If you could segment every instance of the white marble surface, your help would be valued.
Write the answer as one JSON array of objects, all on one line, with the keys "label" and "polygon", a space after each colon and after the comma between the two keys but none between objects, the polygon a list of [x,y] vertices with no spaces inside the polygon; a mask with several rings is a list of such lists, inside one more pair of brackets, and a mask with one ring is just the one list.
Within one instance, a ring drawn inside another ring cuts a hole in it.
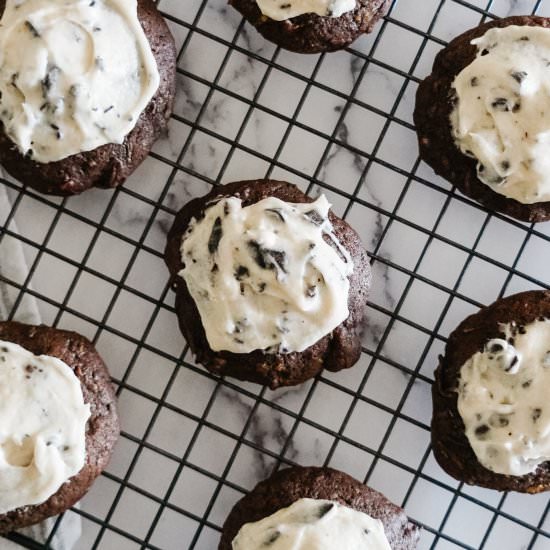
[{"label": "white marble surface", "polygon": [[[440,44],[481,21],[480,9],[489,6],[495,16],[530,12],[538,5],[538,14],[550,16],[550,1],[397,0],[387,21],[346,51],[324,56],[302,56],[281,51],[264,40],[221,0],[159,0],[182,52],[176,109],[168,134],[124,188],[114,192],[97,190],[75,198],[41,200],[33,192],[20,193],[17,183],[6,186],[14,211],[3,239],[0,273],[10,281],[0,287],[12,297],[28,277],[29,285],[17,309],[0,314],[24,320],[31,310],[47,323],[78,330],[94,340],[118,382],[123,434],[106,476],[101,477],[81,504],[81,512],[68,512],[60,528],[76,514],[82,517],[82,536],[74,548],[138,549],[142,540],[159,549],[215,549],[221,524],[235,501],[283,460],[303,464],[329,465],[350,472],[404,506],[412,518],[426,525],[420,549],[483,548],[489,550],[549,549],[550,537],[532,538],[537,525],[549,534],[548,496],[501,495],[492,491],[460,486],[438,467],[429,451],[430,381],[446,335],[467,315],[501,295],[550,285],[550,223],[531,227],[488,213],[460,195],[418,160],[412,113],[417,80],[427,74]],[[373,257],[374,280],[363,355],[357,367],[295,388],[273,392],[231,380],[221,382],[194,365],[177,327],[161,255],[174,211],[191,198],[205,194],[213,183],[267,176],[291,180],[314,195],[324,189],[337,212],[356,227]],[[23,253],[27,271],[11,270],[12,258]],[[0,208],[0,228],[5,223],[11,208]]]}]

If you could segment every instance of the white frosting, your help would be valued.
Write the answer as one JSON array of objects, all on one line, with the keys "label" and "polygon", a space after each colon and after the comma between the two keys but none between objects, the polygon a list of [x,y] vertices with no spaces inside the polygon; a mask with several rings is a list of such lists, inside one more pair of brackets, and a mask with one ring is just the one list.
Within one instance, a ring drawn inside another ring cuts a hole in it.
[{"label": "white frosting", "polygon": [[0,340],[0,515],[24,506],[41,504],[57,491],[67,480],[79,472],[85,464],[85,431],[90,412],[89,405],[85,405],[80,383],[73,371],[61,360],[48,356],[36,356],[18,345]]},{"label": "white frosting", "polygon": [[478,161],[478,178],[494,191],[525,204],[550,201],[550,157],[548,153],[550,145],[550,30],[542,27],[522,26],[509,26],[502,28],[493,28],[472,42],[478,49],[477,58],[457,76],[453,84],[457,100],[451,119],[455,141],[461,151]]},{"label": "white frosting", "polygon": [[185,268],[180,272],[198,308],[210,347],[216,351],[225,350],[237,353],[247,353],[259,349],[274,353],[286,353],[304,350],[332,331],[348,317],[349,276],[353,270],[352,258],[334,237],[328,215],[330,205],[323,195],[313,203],[292,204],[270,197],[243,208],[240,199],[233,197],[221,200],[206,210],[204,218],[199,221],[193,220],[182,242],[181,253]]},{"label": "white frosting", "polygon": [[321,16],[338,17],[356,8],[356,0],[256,0],[262,14],[276,21],[282,21],[308,13],[313,13]]},{"label": "white frosting", "polygon": [[540,320],[523,327],[512,325],[501,326],[506,339],[493,339],[487,343],[484,351],[477,353],[461,367],[458,394],[458,409],[466,428],[466,435],[479,462],[486,468],[496,473],[519,476],[534,472],[538,465],[550,459],[550,403],[548,398],[550,390],[550,320]]},{"label": "white frosting", "polygon": [[0,25],[0,117],[6,132],[22,153],[36,161],[46,163],[60,160],[77,153],[88,151],[109,143],[122,143],[125,137],[135,126],[140,115],[158,88],[160,79],[155,59],[137,16],[137,0],[8,0]]},{"label": "white frosting", "polygon": [[268,517],[256,522],[243,525],[232,543],[233,550],[334,550],[340,548],[344,550],[391,550],[382,522],[364,513],[327,500],[302,499]]}]

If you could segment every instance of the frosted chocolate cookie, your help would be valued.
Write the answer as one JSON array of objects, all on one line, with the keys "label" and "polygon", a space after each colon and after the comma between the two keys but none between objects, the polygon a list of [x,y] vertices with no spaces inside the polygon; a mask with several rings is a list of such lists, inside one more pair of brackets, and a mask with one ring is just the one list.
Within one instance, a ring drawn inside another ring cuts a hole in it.
[{"label": "frosted chocolate cookie", "polygon": [[33,524],[65,511],[83,497],[95,479],[107,465],[119,432],[114,390],[105,365],[89,341],[75,333],[39,326],[32,326],[11,322],[0,322],[0,534]]},{"label": "frosted chocolate cookie", "polygon": [[363,34],[371,32],[375,25],[386,13],[390,4],[390,0],[290,0],[282,2],[278,0],[229,0],[230,4],[238,10],[265,38],[286,49],[300,53],[320,53],[343,49]]},{"label": "frosted chocolate cookie", "polygon": [[447,473],[464,482],[503,491],[511,490],[530,493],[536,493],[550,489],[550,409],[548,399],[550,388],[550,291],[532,291],[515,295],[498,301],[466,319],[450,336],[445,352],[436,371],[433,389],[434,410],[432,424],[432,440],[435,457]]},{"label": "frosted chocolate cookie", "polygon": [[123,183],[145,158],[162,131],[166,128],[175,95],[175,73],[176,55],[174,39],[152,0],[25,0],[0,0],[0,162],[12,176],[41,192],[59,195],[77,194],[91,187],[115,187]]},{"label": "frosted chocolate cookie", "polygon": [[436,58],[431,75],[419,85],[414,117],[419,139],[420,155],[435,171],[455,185],[460,191],[490,208],[524,221],[537,222],[550,219],[550,163],[547,152],[550,141],[550,74],[548,70],[550,55],[550,19],[534,16],[521,16],[497,20],[468,31],[451,42]]},{"label": "frosted chocolate cookie", "polygon": [[280,471],[258,485],[235,505],[223,527],[219,550],[258,550],[268,548],[273,550],[304,549],[332,550],[336,548],[380,550],[415,550],[419,539],[419,528],[409,521],[404,511],[378,492],[371,489],[345,473],[328,468],[305,467],[296,467]]},{"label": "frosted chocolate cookie", "polygon": [[181,329],[198,361],[214,373],[268,385],[273,388],[298,384],[314,376],[324,368],[335,371],[353,366],[361,354],[360,341],[370,277],[370,268],[367,256],[358,236],[348,224],[334,216],[324,195],[314,201],[292,184],[269,180],[252,180],[216,187],[205,197],[191,201],[180,211],[169,234],[165,258],[171,274],[171,282],[176,294],[176,308]]}]

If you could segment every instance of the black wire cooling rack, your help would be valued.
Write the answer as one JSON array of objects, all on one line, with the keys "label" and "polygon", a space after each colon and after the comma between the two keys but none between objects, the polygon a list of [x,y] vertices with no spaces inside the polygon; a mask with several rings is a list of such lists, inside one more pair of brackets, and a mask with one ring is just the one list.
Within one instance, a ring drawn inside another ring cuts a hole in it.
[{"label": "black wire cooling rack", "polygon": [[[549,501],[545,496],[508,495],[464,486],[447,477],[434,463],[429,444],[430,396],[433,370],[448,333],[467,314],[502,295],[530,288],[550,288],[550,226],[523,224],[489,212],[458,193],[419,162],[411,116],[417,83],[427,74],[435,54],[452,36],[489,18],[520,13],[550,14],[550,1],[396,0],[376,30],[343,52],[317,56],[291,55],[262,40],[223,0],[160,0],[159,6],[171,26],[179,48],[178,97],[168,136],[124,187],[113,191],[91,191],[82,196],[62,200],[40,195],[4,178],[11,205],[6,219],[0,219],[0,244],[9,242],[23,249],[28,269],[24,275],[0,279],[15,295],[8,318],[19,319],[24,301],[34,301],[44,323],[82,331],[95,342],[107,361],[118,387],[123,433],[113,462],[79,506],[58,519],[42,542],[17,533],[7,537],[29,548],[61,548],[58,538],[71,517],[81,519],[82,533],[76,549],[175,548],[215,549],[223,521],[235,501],[276,467],[297,463],[335,466],[357,476],[401,504],[424,529],[420,549],[550,549]],[[166,232],[178,207],[219,182],[271,176],[292,181],[312,193],[326,192],[336,211],[360,231],[369,252],[375,276],[361,361],[354,369],[337,375],[325,374],[297,389],[272,391],[230,379],[220,380],[195,364],[178,332],[162,254]]]}]

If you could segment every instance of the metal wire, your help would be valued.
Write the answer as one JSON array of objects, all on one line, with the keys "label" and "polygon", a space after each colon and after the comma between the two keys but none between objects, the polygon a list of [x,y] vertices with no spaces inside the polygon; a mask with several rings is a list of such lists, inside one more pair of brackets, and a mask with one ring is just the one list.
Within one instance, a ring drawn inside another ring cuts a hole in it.
[{"label": "metal wire", "polygon": [[[105,356],[114,376],[124,415],[119,459],[103,475],[92,498],[68,513],[80,515],[85,535],[77,548],[213,548],[230,505],[251,486],[235,473],[238,465],[261,465],[249,477],[255,480],[278,466],[308,461],[361,471],[364,482],[388,489],[424,530],[421,548],[495,548],[540,550],[550,548],[549,499],[534,497],[529,501],[466,487],[443,475],[433,463],[429,442],[429,418],[415,407],[419,399],[428,399],[435,360],[455,322],[487,300],[471,286],[472,273],[484,265],[485,274],[477,280],[495,298],[522,288],[550,288],[550,273],[527,268],[526,257],[547,255],[550,250],[550,234],[546,225],[527,225],[488,211],[433,176],[416,157],[407,167],[399,159],[401,143],[415,144],[409,109],[403,109],[437,50],[446,43],[437,28],[458,13],[468,24],[455,26],[454,33],[514,9],[548,15],[550,1],[516,2],[448,0],[396,0],[373,35],[342,53],[302,58],[267,45],[233,13],[237,24],[231,37],[219,31],[208,9],[222,9],[223,0],[189,0],[189,5],[163,0],[158,4],[178,39],[180,93],[192,108],[176,109],[170,125],[176,152],[156,148],[146,163],[154,169],[154,178],[140,172],[127,185],[112,192],[89,192],[86,197],[59,200],[37,194],[10,179],[2,181],[12,197],[12,209],[0,229],[0,238],[19,241],[30,265],[25,280],[1,280],[19,292],[8,319],[16,319],[24,296],[34,298],[49,325],[78,327],[102,349],[110,350],[121,363],[113,369],[114,358]],[[348,374],[324,375],[296,390],[274,392],[230,379],[219,379],[194,364],[186,347],[171,344],[176,322],[168,284],[155,289],[136,283],[135,274],[146,257],[163,282],[162,238],[183,199],[181,180],[192,182],[198,196],[214,184],[255,177],[278,177],[297,182],[310,193],[325,191],[343,216],[356,226],[365,220],[372,233],[363,234],[380,289],[369,302],[370,333],[365,340],[361,362]],[[390,103],[371,102],[363,88],[377,71],[396,83]],[[256,127],[261,116],[281,130],[269,152],[250,144],[246,134]],[[321,93],[335,104],[335,117],[328,131],[303,113]],[[294,109],[281,109],[264,97],[284,77],[299,91]],[[238,56],[258,78],[251,93],[233,85],[232,64]],[[396,32],[414,42],[414,54],[388,60],[386,42]],[[493,254],[485,240],[501,230],[514,237],[513,255]],[[185,444],[177,450],[158,437],[167,417],[185,434]],[[330,175],[328,171],[338,155],[345,155],[358,175],[352,183]],[[288,149],[311,140],[320,144],[310,167],[288,154]],[[15,533],[7,537],[28,548],[49,548],[68,514],[59,518],[44,544]],[[331,418],[314,416],[319,398],[330,395],[346,406]],[[203,395],[201,407],[188,407],[185,390],[177,400],[183,372]],[[350,86],[327,79],[326,70],[345,59],[353,71]],[[393,401],[376,395],[381,373],[394,373],[398,382]],[[69,249],[60,244],[65,225],[81,227],[88,240]],[[200,71],[186,61],[203,48],[218,62],[211,72]],[[240,109],[239,121],[216,120],[219,96]],[[365,431],[371,428],[369,417],[384,419],[376,439],[362,438],[355,419],[365,413]],[[368,148],[351,140],[350,121],[358,115],[372,122],[362,128]],[[222,163],[196,167],[197,150],[206,141]],[[442,250],[459,258],[450,278],[442,276],[436,261]],[[413,307],[428,292],[435,298],[431,320],[417,317]],[[476,222],[475,231],[451,232],[448,220],[459,213]],[[372,185],[389,192],[384,180],[399,182],[390,200],[376,200],[366,192]],[[423,23],[401,19],[399,8],[413,2],[426,17]],[[55,277],[55,270],[46,264],[69,272],[58,293],[43,283],[45,274]],[[43,232],[25,231],[29,207],[39,210]],[[131,203],[148,215],[115,223],[117,213],[132,211]],[[426,218],[415,213],[421,207],[421,194],[438,206]],[[204,448],[221,449],[219,465],[201,459]],[[198,480],[185,499],[177,498],[183,478]],[[147,479],[158,471],[170,472],[163,487],[152,486]],[[118,266],[110,271],[97,266],[98,252]],[[133,402],[137,401],[148,411],[134,420]],[[97,302],[94,310],[83,307],[82,294]],[[137,321],[129,327],[120,322],[120,311],[128,322],[135,309]],[[236,411],[237,421],[226,421],[219,411]],[[403,255],[389,253],[388,244],[396,240]],[[441,514],[436,518],[422,515],[435,504]],[[407,352],[402,356],[393,352],[397,337]],[[240,166],[260,167],[234,178]],[[129,508],[135,524],[119,516]],[[278,440],[257,436],[275,430]],[[414,258],[404,257],[409,244],[415,249]],[[263,417],[273,422],[259,429]],[[141,464],[153,457],[147,470]],[[382,290],[391,283],[397,290]]]}]

